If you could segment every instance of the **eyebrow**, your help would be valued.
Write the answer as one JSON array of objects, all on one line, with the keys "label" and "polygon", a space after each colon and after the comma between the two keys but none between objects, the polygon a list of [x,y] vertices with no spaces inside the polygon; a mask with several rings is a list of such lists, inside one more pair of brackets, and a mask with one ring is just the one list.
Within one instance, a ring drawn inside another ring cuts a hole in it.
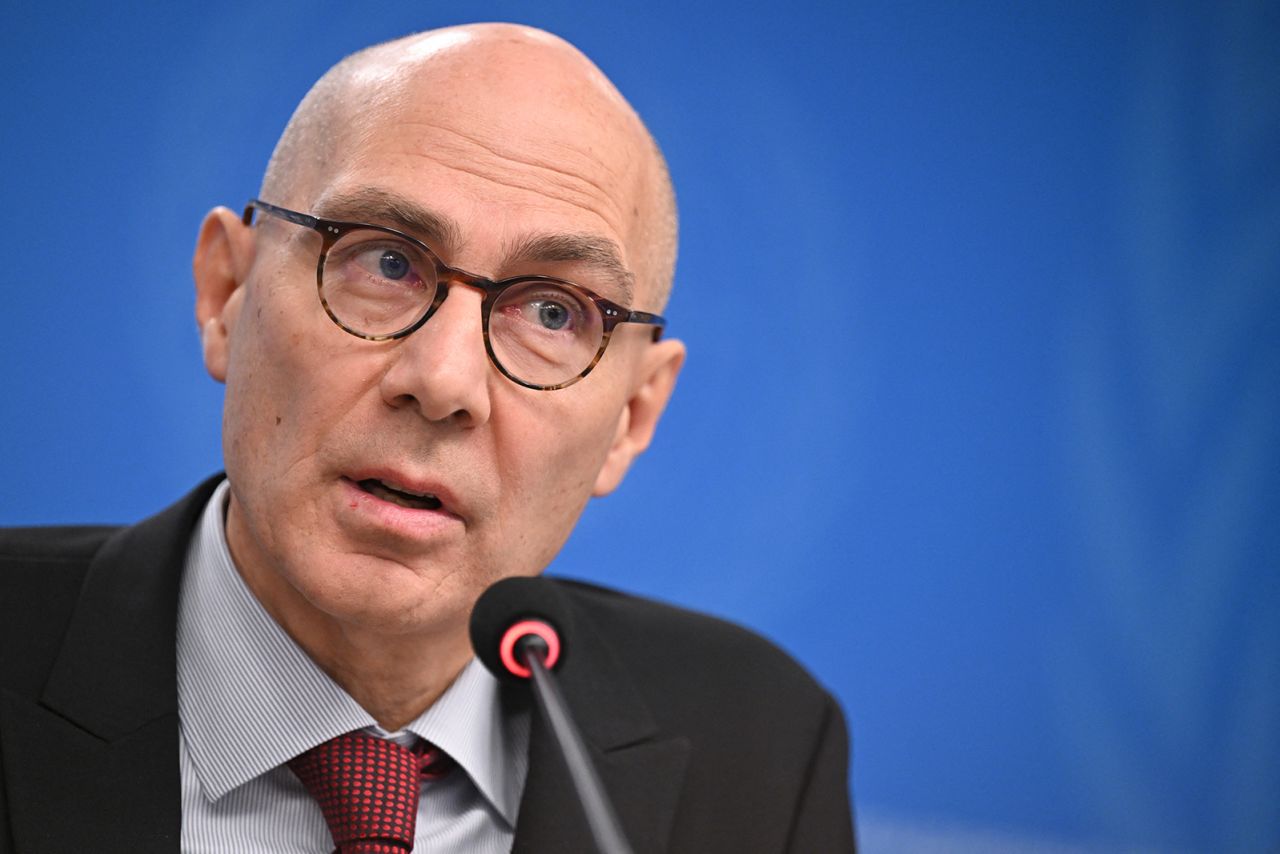
[{"label": "eyebrow", "polygon": [[455,221],[422,207],[400,195],[376,188],[368,187],[323,198],[317,205],[317,215],[323,218],[389,226],[416,236],[438,246],[456,247],[462,243],[461,230]]},{"label": "eyebrow", "polygon": [[[464,243],[462,230],[454,219],[429,210],[398,194],[374,187],[365,187],[322,199],[317,205],[317,215],[323,218],[389,226],[416,236],[435,247],[458,247]],[[524,263],[581,263],[597,269],[617,293],[605,294],[630,308],[634,298],[634,275],[623,262],[618,245],[607,237],[586,233],[530,235],[521,238],[506,251],[505,265]]]},{"label": "eyebrow", "polygon": [[625,306],[632,307],[634,296],[634,276],[622,261],[616,243],[606,238],[589,234],[559,234],[553,235],[532,236],[521,239],[508,253],[508,263],[531,262],[579,262],[598,269],[618,293],[609,295]]}]

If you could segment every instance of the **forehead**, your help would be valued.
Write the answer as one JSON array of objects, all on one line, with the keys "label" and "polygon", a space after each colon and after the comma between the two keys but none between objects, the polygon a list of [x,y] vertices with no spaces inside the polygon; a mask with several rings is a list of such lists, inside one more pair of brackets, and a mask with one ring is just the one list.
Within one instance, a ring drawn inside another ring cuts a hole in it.
[{"label": "forehead", "polygon": [[401,197],[457,226],[447,231],[451,252],[482,254],[500,243],[508,247],[538,239],[569,235],[613,244],[628,268],[636,257],[643,149],[634,115],[592,76],[593,67],[556,55],[553,61],[521,49],[456,57],[448,49],[424,62],[374,65],[353,75],[337,111],[341,117],[328,132],[324,174],[317,176],[312,205],[322,205],[327,198],[352,196],[372,187]]}]

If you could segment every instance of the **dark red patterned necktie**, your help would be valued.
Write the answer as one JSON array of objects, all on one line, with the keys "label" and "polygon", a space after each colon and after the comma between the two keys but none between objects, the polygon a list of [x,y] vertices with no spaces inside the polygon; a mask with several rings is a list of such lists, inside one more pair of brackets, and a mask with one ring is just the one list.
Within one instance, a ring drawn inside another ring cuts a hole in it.
[{"label": "dark red patterned necktie", "polygon": [[425,779],[435,779],[447,773],[453,766],[452,760],[435,747],[424,743],[417,749],[409,749],[389,740],[360,732],[351,732],[327,741],[289,761],[288,765],[319,804],[340,854],[402,854],[413,850],[420,784]]}]

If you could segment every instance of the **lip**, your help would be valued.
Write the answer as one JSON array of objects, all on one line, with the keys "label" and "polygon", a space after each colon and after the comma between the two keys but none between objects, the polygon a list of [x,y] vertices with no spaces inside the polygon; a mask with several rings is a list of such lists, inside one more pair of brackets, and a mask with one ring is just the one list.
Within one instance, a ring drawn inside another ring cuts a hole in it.
[{"label": "lip", "polygon": [[[386,468],[372,468],[344,472],[339,478],[342,513],[363,525],[369,525],[414,539],[431,538],[465,525],[466,521],[454,494],[438,482]],[[441,507],[437,509],[422,509],[402,506],[385,500],[362,489],[358,482],[369,479],[375,479],[418,493],[431,493],[441,501]]]},{"label": "lip", "polygon": [[342,477],[358,489],[358,485],[361,481],[374,479],[419,494],[432,493],[442,504],[439,510],[416,510],[412,512],[443,512],[462,518],[464,514],[460,510],[458,500],[448,487],[436,480],[410,474],[391,468],[381,467],[377,468],[363,468],[343,473]]}]

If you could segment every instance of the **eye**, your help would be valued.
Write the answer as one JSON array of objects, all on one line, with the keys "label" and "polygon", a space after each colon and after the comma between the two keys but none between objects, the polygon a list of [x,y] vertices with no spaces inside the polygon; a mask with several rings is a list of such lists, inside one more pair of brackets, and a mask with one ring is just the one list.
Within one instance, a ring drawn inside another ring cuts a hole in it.
[{"label": "eye", "polygon": [[523,342],[521,346],[540,347],[554,340],[564,342],[598,338],[600,333],[599,315],[591,304],[570,290],[560,287],[554,282],[529,281],[516,284],[504,291],[494,307],[491,317],[491,332]]},{"label": "eye", "polygon": [[434,264],[420,249],[403,241],[369,231],[354,231],[346,235],[331,249],[325,267],[325,275],[346,288],[364,288],[420,291],[434,286]]},{"label": "eye", "polygon": [[585,307],[569,295],[556,291],[535,291],[518,294],[506,294],[497,307],[498,311],[523,322],[530,333],[544,332],[565,335],[576,335],[586,324]]},{"label": "eye", "polygon": [[530,302],[529,309],[536,317],[539,324],[550,330],[561,330],[571,321],[571,314],[568,308],[559,302],[544,299]]},{"label": "eye", "polygon": [[414,263],[407,253],[393,246],[369,246],[354,253],[351,260],[354,265],[368,274],[381,279],[392,281],[402,281],[414,273]]},{"label": "eye", "polygon": [[378,269],[385,278],[396,280],[401,279],[411,271],[411,264],[408,258],[401,253],[390,249],[384,249],[381,253],[378,263]]}]

